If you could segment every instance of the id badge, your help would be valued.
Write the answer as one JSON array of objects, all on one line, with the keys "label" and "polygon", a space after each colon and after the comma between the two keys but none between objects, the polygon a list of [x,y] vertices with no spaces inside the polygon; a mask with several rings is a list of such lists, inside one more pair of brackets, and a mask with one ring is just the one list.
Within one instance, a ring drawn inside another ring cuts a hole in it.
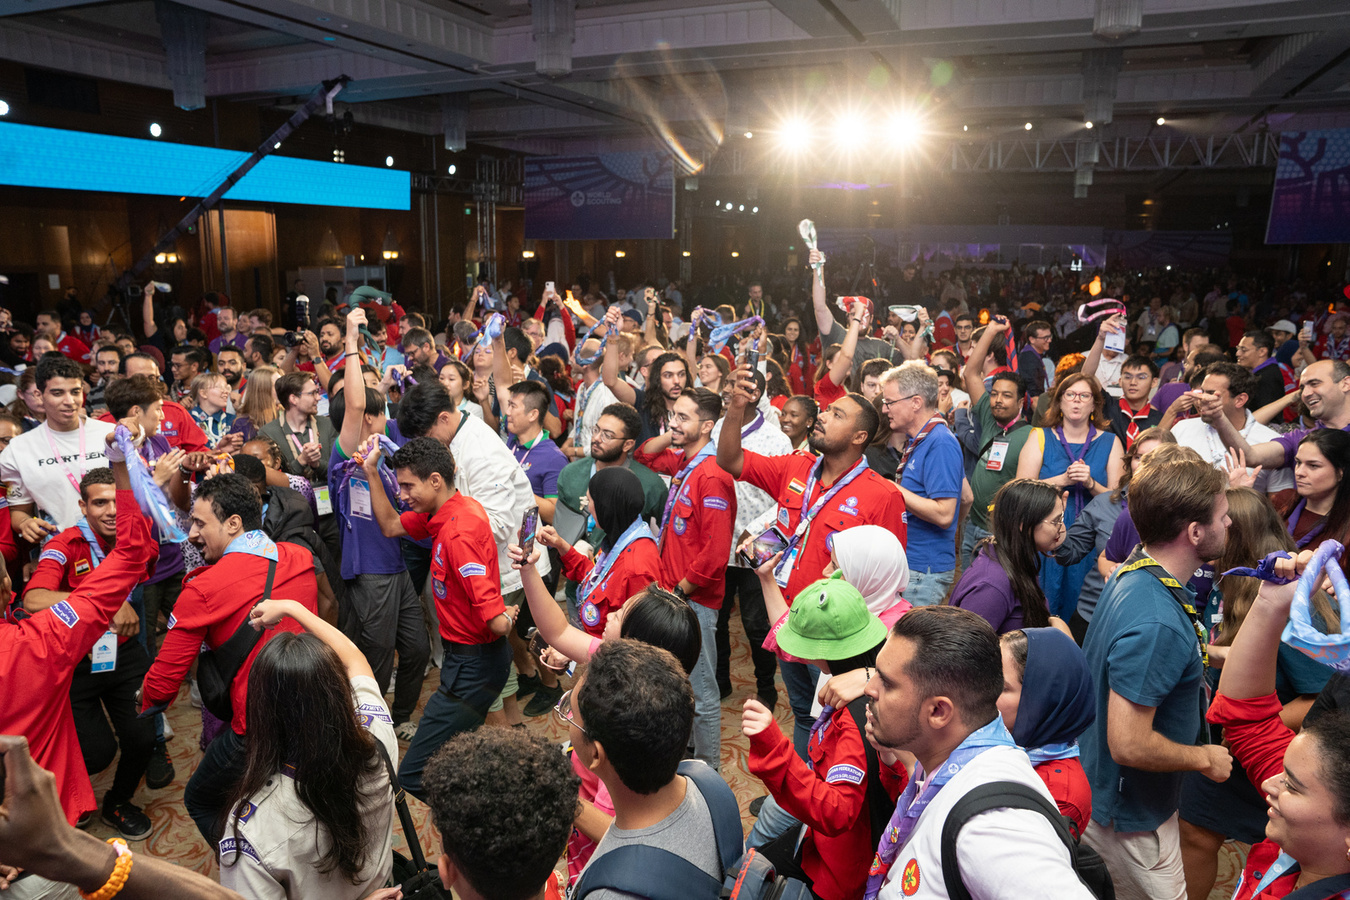
[{"label": "id badge", "polygon": [[[326,486],[314,486],[317,510],[320,516],[331,514],[333,510],[330,493],[330,489]],[[370,500],[367,495],[367,502]]]},{"label": "id badge", "polygon": [[775,580],[781,588],[786,589],[800,549],[800,542],[797,542],[787,551],[774,572]]},{"label": "id badge", "polygon": [[109,672],[115,670],[117,658],[118,642],[116,632],[110,630],[103,635],[93,647],[91,657],[91,671],[96,673],[101,672]]},{"label": "id badge", "polygon": [[373,516],[369,483],[365,480],[354,477],[349,482],[350,508],[350,515],[372,521]]},{"label": "id badge", "polygon": [[991,446],[986,464],[986,471],[1002,471],[1009,447],[1009,442],[1004,442],[994,441]]}]

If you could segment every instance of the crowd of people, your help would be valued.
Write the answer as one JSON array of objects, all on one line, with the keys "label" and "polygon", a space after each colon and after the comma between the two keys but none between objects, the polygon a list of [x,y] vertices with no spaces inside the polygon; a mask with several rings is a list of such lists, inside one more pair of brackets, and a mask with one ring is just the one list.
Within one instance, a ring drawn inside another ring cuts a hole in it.
[{"label": "crowd of people", "polygon": [[[709,899],[765,865],[815,898],[1207,898],[1225,840],[1251,845],[1236,897],[1322,900],[1350,890],[1350,738],[1340,604],[1316,583],[1301,606],[1292,579],[1319,568],[1350,530],[1350,303],[1296,285],[1272,286],[1211,273],[996,269],[926,273],[921,260],[853,284],[811,249],[806,270],[744,285],[610,284],[476,285],[468,301],[433,319],[368,286],[330,287],[320,303],[298,282],[281,309],[237,310],[217,291],[187,309],[147,284],[137,332],[103,329],[75,297],[25,323],[0,309],[0,554],[2,558],[0,888],[13,897],[397,898],[410,884],[393,846],[403,792],[429,805],[443,845],[430,855],[440,883],[461,898]],[[158,826],[144,801],[179,777],[167,749],[172,703],[200,708],[200,754],[184,788],[184,809],[219,862],[218,883],[130,848]],[[737,610],[750,650],[739,723],[762,794],[751,803],[752,829],[724,780],[723,705],[733,694],[730,615]],[[522,726],[547,715],[567,728],[562,749]],[[80,829],[96,816],[120,836],[104,844]],[[112,768],[110,787],[96,798],[90,776]]]}]

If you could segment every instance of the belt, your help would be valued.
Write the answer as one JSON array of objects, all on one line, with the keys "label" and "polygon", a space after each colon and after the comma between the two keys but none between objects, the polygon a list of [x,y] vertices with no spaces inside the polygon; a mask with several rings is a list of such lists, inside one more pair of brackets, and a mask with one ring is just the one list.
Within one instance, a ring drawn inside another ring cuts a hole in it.
[{"label": "belt", "polygon": [[499,637],[490,642],[478,644],[467,644],[451,641],[442,635],[441,639],[444,651],[459,656],[476,657],[489,655],[498,650],[500,645],[507,639],[503,636]]}]

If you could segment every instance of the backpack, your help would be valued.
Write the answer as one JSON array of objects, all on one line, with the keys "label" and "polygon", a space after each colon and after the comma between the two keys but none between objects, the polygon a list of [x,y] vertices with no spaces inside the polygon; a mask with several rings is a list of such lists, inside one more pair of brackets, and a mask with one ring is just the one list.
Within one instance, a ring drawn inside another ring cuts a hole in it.
[{"label": "backpack", "polygon": [[[682,857],[661,848],[635,844],[618,847],[592,859],[582,873],[573,890],[572,900],[583,900],[590,892],[603,888],[632,894],[652,900],[718,900],[722,895],[723,882]],[[684,760],[678,769],[702,795],[710,811],[720,865],[724,870],[742,856],[743,834],[738,803],[729,786],[710,766],[698,760]]]},{"label": "backpack", "polygon": [[1070,832],[1067,821],[1054,804],[1032,788],[1016,782],[1001,781],[983,784],[969,792],[952,807],[944,823],[941,836],[941,860],[943,877],[950,900],[973,900],[962,879],[956,852],[956,838],[961,828],[973,817],[987,811],[1002,808],[1024,809],[1041,813],[1050,822],[1056,833],[1069,850],[1074,871],[1093,896],[1100,900],[1115,900],[1115,892],[1110,875],[1104,862],[1094,849],[1075,840]]}]

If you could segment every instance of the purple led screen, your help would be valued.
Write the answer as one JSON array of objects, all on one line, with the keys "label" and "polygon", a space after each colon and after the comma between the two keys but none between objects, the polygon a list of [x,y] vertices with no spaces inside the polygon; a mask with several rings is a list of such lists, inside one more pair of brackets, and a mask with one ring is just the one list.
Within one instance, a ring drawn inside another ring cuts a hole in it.
[{"label": "purple led screen", "polygon": [[1350,129],[1282,133],[1266,238],[1267,244],[1350,242]]},{"label": "purple led screen", "polygon": [[630,239],[671,239],[674,235],[674,181],[672,159],[666,154],[629,152],[588,156],[527,158],[524,177],[525,217],[525,238],[540,240]]}]

